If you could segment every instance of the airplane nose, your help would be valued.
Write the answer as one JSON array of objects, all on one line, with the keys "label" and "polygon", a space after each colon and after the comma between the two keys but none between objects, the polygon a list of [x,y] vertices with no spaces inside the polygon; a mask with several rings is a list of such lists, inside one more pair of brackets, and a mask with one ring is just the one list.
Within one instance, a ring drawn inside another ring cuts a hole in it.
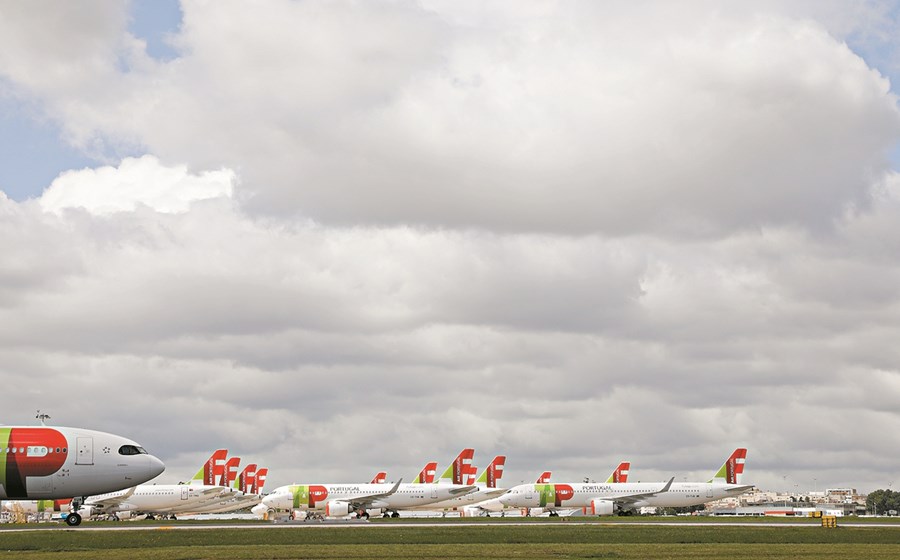
[{"label": "airplane nose", "polygon": [[164,463],[159,459],[151,455],[149,458],[148,474],[150,479],[152,479],[163,473],[165,469]]}]

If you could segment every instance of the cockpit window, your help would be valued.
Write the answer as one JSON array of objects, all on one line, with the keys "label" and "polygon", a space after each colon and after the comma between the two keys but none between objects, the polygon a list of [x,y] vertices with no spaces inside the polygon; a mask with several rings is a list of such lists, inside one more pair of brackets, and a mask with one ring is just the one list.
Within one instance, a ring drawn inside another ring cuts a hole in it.
[{"label": "cockpit window", "polygon": [[118,453],[121,455],[129,455],[148,454],[142,447],[131,445],[124,445],[119,448]]}]

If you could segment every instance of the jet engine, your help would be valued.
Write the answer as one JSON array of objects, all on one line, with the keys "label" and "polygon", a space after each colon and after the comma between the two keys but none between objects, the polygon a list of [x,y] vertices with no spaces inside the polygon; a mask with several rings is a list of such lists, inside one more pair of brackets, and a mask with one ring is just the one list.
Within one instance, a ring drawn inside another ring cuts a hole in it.
[{"label": "jet engine", "polygon": [[328,517],[342,517],[350,514],[354,509],[349,502],[337,500],[327,501],[325,505],[325,515]]},{"label": "jet engine", "polygon": [[615,504],[613,501],[595,498],[591,500],[586,513],[599,516],[609,516],[614,514],[616,510]]}]

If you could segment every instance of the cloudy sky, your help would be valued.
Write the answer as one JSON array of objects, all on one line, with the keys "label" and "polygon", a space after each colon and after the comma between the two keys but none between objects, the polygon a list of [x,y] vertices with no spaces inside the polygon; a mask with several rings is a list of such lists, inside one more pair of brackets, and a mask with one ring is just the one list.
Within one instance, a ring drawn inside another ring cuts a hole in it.
[{"label": "cloudy sky", "polygon": [[447,464],[462,446],[476,446],[476,465],[506,453],[508,482],[527,480],[549,468],[557,479],[605,478],[619,460],[632,460],[632,480],[706,479],[739,444],[750,448],[745,479],[764,488],[789,491],[841,486],[870,490],[900,481],[900,115],[900,8],[896,1],[673,2],[243,1],[1,1],[0,6],[0,380],[6,389],[3,423],[32,423],[37,409],[51,413],[54,423],[112,431],[135,438],[168,464],[165,482],[188,478],[217,446],[270,466],[270,483],[366,481],[379,468],[409,480],[428,459]]}]

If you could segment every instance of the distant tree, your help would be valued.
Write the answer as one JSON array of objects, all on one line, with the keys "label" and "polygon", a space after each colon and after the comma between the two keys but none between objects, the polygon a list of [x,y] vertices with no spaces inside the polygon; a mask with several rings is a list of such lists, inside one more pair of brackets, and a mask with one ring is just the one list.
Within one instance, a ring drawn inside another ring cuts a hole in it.
[{"label": "distant tree", "polygon": [[883,515],[892,510],[900,511],[900,491],[893,491],[889,489],[880,489],[869,493],[866,499],[866,508],[868,513]]}]

